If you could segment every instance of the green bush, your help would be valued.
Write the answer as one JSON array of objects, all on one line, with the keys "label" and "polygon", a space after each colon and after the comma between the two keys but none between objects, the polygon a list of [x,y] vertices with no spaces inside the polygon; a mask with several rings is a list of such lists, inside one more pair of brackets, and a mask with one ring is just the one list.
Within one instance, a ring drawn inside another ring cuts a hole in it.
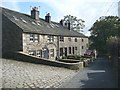
[{"label": "green bush", "polygon": [[80,60],[80,56],[78,55],[69,55],[68,54],[67,59],[71,59]]},{"label": "green bush", "polygon": [[88,56],[87,55],[83,56],[80,57],[84,58],[92,58],[92,56]]},{"label": "green bush", "polygon": [[67,59],[67,57],[66,56],[62,56],[62,59]]},{"label": "green bush", "polygon": [[81,56],[80,61],[84,61],[86,59],[82,57]]}]

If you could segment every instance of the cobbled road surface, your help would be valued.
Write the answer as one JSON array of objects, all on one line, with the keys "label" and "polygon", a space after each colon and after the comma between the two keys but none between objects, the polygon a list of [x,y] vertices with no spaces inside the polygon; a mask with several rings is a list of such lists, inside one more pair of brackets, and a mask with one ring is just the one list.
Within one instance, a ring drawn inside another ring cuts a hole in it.
[{"label": "cobbled road surface", "polygon": [[64,68],[50,66],[38,64],[34,64],[25,62],[18,61],[6,59],[2,59],[2,88],[56,88],[60,86],[60,85],[68,80],[72,77],[77,73],[75,70],[72,70]]}]

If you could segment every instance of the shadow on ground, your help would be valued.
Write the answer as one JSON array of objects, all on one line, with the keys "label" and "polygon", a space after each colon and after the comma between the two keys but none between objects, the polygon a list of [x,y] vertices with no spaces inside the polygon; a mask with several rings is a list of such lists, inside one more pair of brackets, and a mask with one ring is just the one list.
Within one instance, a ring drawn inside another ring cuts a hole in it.
[{"label": "shadow on ground", "polygon": [[80,80],[80,81],[83,85],[79,88],[84,88],[82,89],[87,88],[117,88],[118,86],[118,80],[117,76],[118,78],[116,71],[115,72],[114,68],[111,67],[111,65],[107,59],[102,58],[98,58],[97,61],[96,61],[92,64],[89,66],[89,72],[87,72],[87,74],[88,80]]}]

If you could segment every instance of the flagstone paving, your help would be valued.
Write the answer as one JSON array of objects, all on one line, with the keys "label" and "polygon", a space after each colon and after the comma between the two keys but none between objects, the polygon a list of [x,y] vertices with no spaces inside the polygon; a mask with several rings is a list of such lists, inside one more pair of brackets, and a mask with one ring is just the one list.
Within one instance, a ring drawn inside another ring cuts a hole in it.
[{"label": "flagstone paving", "polygon": [[69,80],[77,73],[75,70],[72,70],[64,68],[57,67],[44,65],[39,64],[35,64],[24,62],[12,60],[4,59],[2,59],[2,87],[5,88],[56,88],[58,87],[63,83]]}]

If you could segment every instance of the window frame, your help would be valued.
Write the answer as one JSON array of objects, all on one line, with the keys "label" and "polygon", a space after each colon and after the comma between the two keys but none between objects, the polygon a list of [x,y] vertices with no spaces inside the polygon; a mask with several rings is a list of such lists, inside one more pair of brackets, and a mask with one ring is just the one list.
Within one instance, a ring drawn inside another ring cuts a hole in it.
[{"label": "window frame", "polygon": [[55,56],[54,49],[50,49],[50,57],[54,57]]},{"label": "window frame", "polygon": [[82,46],[82,49],[84,49],[84,46]]},{"label": "window frame", "polygon": [[76,52],[78,49],[77,45],[75,48]]},{"label": "window frame", "polygon": [[64,52],[63,51],[64,48],[60,48],[60,56],[63,56]]},{"label": "window frame", "polygon": [[64,36],[60,36],[60,42],[64,42]]},{"label": "window frame", "polygon": [[84,39],[80,40],[83,42],[84,42]]},{"label": "window frame", "polygon": [[54,42],[54,36],[52,35],[48,35],[48,42]]},{"label": "window frame", "polygon": [[72,49],[73,48],[69,47],[69,54],[72,54]]},{"label": "window frame", "polygon": [[78,38],[73,39],[75,40],[75,42],[79,41],[76,39]]},{"label": "window frame", "polygon": [[72,41],[71,37],[68,37],[68,41]]},{"label": "window frame", "polygon": [[31,36],[29,38],[30,42],[39,42],[39,34],[32,34],[28,35]]}]

